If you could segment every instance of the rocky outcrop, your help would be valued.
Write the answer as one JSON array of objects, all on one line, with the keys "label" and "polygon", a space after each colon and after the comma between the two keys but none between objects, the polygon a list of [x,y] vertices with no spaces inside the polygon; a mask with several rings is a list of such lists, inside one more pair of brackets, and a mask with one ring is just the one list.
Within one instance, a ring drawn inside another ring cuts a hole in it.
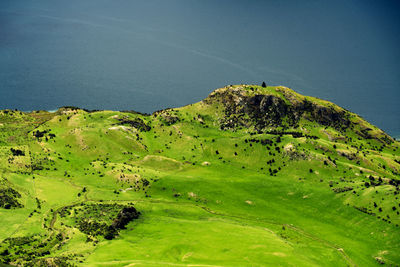
[{"label": "rocky outcrop", "polygon": [[218,90],[214,91],[205,101],[205,103],[211,103],[217,101],[223,104],[225,112],[225,117],[221,119],[221,129],[234,129],[237,127],[247,127],[254,126],[256,130],[262,131],[268,127],[277,127],[279,126],[296,128],[301,118],[307,119],[311,121],[315,121],[325,126],[330,126],[340,130],[346,129],[351,124],[346,111],[339,111],[332,107],[325,106],[303,99],[297,99],[291,96],[290,101],[285,97],[269,94],[260,94],[250,95],[248,89],[242,88],[233,88],[235,89]]},{"label": "rocky outcrop", "polygon": [[243,112],[249,115],[250,118],[255,122],[258,129],[262,129],[268,126],[277,126],[282,125],[283,118],[290,117],[288,122],[291,126],[296,123],[293,117],[293,112],[290,106],[285,103],[281,98],[275,96],[269,95],[256,95],[252,97],[245,97],[243,100]]},{"label": "rocky outcrop", "polygon": [[296,107],[298,111],[303,113],[307,117],[309,116],[311,120],[315,121],[325,126],[331,126],[339,130],[342,130],[346,128],[350,125],[349,115],[344,111],[338,111],[331,107],[327,107],[317,104],[311,103],[310,107],[308,107],[310,104],[305,101],[301,105]]},{"label": "rocky outcrop", "polygon": [[174,114],[174,109],[168,108],[167,109],[155,111],[152,115],[156,118],[158,117],[163,124],[169,126],[174,124],[180,121],[180,118]]}]

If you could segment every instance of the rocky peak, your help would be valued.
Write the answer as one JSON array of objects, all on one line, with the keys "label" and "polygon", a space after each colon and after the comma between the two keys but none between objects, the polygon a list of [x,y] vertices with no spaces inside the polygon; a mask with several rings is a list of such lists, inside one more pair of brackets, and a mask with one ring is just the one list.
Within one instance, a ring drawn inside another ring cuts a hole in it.
[{"label": "rocky peak", "polygon": [[293,129],[298,128],[300,123],[305,121],[316,122],[325,127],[331,127],[340,132],[344,132],[349,129],[360,128],[356,133],[364,138],[372,138],[377,139],[385,143],[389,143],[394,140],[379,129],[378,134],[365,134],[371,131],[373,126],[362,120],[359,116],[348,111],[330,102],[316,98],[303,96],[288,88],[283,86],[271,87],[263,87],[252,85],[233,85],[218,89],[212,92],[203,102],[207,104],[220,103],[224,109],[224,115],[220,120],[220,125],[221,129],[230,129],[234,130],[243,127],[249,128],[254,126],[254,130],[264,132],[267,128],[276,127],[289,128]]}]

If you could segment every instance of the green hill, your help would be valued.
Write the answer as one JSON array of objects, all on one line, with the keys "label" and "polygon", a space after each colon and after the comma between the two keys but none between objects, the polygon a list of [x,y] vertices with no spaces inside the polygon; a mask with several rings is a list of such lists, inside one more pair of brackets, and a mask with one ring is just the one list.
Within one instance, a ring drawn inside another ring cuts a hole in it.
[{"label": "green hill", "polygon": [[235,85],[215,90],[203,101],[182,107],[158,111],[150,115],[133,112],[105,111],[90,111],[72,107],[61,108],[56,112],[37,111],[29,113],[10,110],[0,111],[0,262],[13,265],[34,266],[275,266],[366,266],[400,264],[400,202],[399,197],[400,175],[400,143],[359,116],[327,101],[298,94],[287,87],[263,87],[252,85]]}]

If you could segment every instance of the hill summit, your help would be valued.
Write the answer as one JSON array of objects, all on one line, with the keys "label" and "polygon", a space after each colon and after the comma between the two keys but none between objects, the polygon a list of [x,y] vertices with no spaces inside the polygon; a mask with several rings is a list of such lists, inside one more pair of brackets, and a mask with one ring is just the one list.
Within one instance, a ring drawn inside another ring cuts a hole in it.
[{"label": "hill summit", "polygon": [[302,95],[282,86],[231,85],[214,91],[202,101],[182,107],[165,109],[147,115],[132,111],[87,110],[74,107],[63,107],[53,113],[45,111],[23,112],[12,110],[0,110],[0,263],[21,266],[116,266],[127,265],[150,266],[192,265],[201,266],[370,266],[382,264],[395,265],[400,264],[400,199],[400,143],[359,116],[328,101]]},{"label": "hill summit", "polygon": [[229,86],[215,90],[203,102],[211,104],[215,102],[222,105],[225,111],[221,124],[221,129],[235,129],[239,127],[252,127],[260,133],[272,127],[284,129],[300,129],[307,121],[316,122],[325,127],[331,127],[344,134],[348,130],[353,130],[358,136],[368,139],[372,138],[388,144],[395,141],[381,130],[365,121],[357,115],[346,110],[330,102],[313,97],[309,97],[301,95],[290,89],[282,86],[272,87],[263,87],[252,85],[237,85],[233,86]]}]

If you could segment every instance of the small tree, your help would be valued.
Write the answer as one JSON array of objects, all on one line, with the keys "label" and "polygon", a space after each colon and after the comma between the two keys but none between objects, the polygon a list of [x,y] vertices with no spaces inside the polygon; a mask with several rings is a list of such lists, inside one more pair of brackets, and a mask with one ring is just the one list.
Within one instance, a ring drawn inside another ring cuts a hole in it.
[{"label": "small tree", "polygon": [[265,82],[263,80],[262,85],[262,87],[265,87],[263,88],[267,87]]}]

